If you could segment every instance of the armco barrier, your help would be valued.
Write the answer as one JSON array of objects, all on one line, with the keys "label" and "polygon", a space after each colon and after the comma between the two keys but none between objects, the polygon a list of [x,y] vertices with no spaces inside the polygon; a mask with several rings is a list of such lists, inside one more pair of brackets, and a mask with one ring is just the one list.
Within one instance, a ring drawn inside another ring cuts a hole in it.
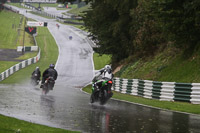
[{"label": "armco barrier", "polygon": [[151,99],[156,99],[164,101],[176,101],[189,102],[195,104],[200,104],[200,83],[185,83],[167,82],[163,82],[146,80],[134,79],[130,79],[114,78],[113,82],[113,90],[126,94],[134,95],[143,97]]},{"label": "armco barrier", "polygon": [[[4,80],[5,79],[17,71],[28,66],[29,65],[30,65],[39,61],[40,57],[40,48],[39,51],[37,55],[38,56],[36,56],[32,58],[30,58],[19,63],[11,67],[5,71],[0,74],[0,81]],[[34,38],[35,43],[37,46],[37,43],[35,39],[35,35],[33,36]]]}]

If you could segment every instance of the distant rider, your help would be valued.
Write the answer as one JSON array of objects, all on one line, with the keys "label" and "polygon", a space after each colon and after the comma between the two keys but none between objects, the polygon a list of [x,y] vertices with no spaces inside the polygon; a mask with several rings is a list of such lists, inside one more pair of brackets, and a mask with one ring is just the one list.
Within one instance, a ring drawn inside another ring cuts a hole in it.
[{"label": "distant rider", "polygon": [[39,81],[40,81],[41,73],[39,67],[35,67],[37,68],[32,72],[32,78],[35,77],[36,77],[36,80]]},{"label": "distant rider", "polygon": [[56,70],[54,69],[55,65],[54,64],[50,64],[48,69],[46,69],[43,73],[42,78],[42,82],[40,88],[43,88],[44,83],[47,78],[49,77],[53,77],[54,79],[55,80],[56,80],[58,75]]},{"label": "distant rider", "polygon": [[[95,76],[93,80],[95,87],[93,88],[98,89],[96,88],[101,88],[102,86],[102,82],[106,80],[112,80],[114,76],[112,72],[112,69],[110,65],[105,65],[105,67],[99,70],[99,71],[98,75]],[[111,97],[113,95],[112,91],[111,93]],[[97,90],[94,90],[93,94],[95,91]],[[110,89],[109,91],[111,91]]]},{"label": "distant rider", "polygon": [[56,24],[56,25],[59,30],[60,25],[58,24]]}]

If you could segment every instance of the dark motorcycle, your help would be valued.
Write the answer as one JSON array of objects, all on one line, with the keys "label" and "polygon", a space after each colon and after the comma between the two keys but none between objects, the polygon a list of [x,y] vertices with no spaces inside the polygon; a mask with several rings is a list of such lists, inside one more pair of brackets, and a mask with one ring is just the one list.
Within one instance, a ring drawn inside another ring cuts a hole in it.
[{"label": "dark motorcycle", "polygon": [[33,74],[31,77],[31,83],[34,87],[35,86],[39,84],[40,80],[38,80],[38,74]]},{"label": "dark motorcycle", "polygon": [[100,104],[103,105],[111,98],[113,94],[111,90],[112,84],[112,80],[105,79],[103,80],[101,82],[101,80],[92,83],[92,93],[90,98],[90,102],[93,103],[99,101]]},{"label": "dark motorcycle", "polygon": [[51,89],[52,91],[55,83],[55,81],[53,77],[48,77],[45,81],[45,82],[42,88],[43,89],[43,93],[46,95]]}]

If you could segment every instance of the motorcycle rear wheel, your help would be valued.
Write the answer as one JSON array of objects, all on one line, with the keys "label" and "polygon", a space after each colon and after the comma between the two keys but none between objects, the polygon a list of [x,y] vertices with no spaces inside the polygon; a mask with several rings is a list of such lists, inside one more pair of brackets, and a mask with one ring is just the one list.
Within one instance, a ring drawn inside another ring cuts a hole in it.
[{"label": "motorcycle rear wheel", "polygon": [[43,87],[43,93],[46,95],[49,91],[48,85],[46,83]]}]

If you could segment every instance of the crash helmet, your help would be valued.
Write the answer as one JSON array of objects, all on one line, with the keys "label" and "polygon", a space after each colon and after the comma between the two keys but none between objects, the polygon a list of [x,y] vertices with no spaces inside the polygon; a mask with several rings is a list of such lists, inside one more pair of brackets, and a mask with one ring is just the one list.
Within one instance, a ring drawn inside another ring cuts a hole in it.
[{"label": "crash helmet", "polygon": [[39,70],[39,67],[37,65],[36,70]]},{"label": "crash helmet", "polygon": [[54,70],[55,65],[53,64],[51,64],[50,63],[49,68],[53,68]]},{"label": "crash helmet", "polygon": [[109,65],[105,65],[104,69],[105,68],[107,70],[111,70],[111,66]]}]

